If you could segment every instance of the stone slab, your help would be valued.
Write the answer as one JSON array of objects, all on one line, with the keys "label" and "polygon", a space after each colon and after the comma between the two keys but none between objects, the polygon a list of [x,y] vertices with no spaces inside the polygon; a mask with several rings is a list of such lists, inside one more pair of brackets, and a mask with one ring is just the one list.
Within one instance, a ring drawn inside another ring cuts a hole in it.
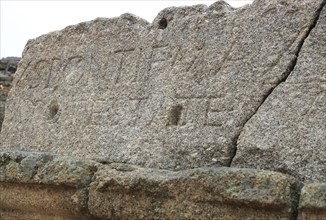
[{"label": "stone slab", "polygon": [[0,182],[0,219],[3,220],[52,220],[50,219],[59,220],[67,220],[82,219],[80,220],[92,219],[90,215],[85,212],[85,205],[87,202],[86,190],[79,190],[61,185],[57,186],[44,184],[10,183],[6,183]]},{"label": "stone slab", "polygon": [[0,152],[0,219],[22,219],[26,220],[53,219],[164,219],[293,219],[298,202],[299,182],[290,176],[275,172],[232,168],[201,168],[178,171],[144,168],[133,165],[114,163],[106,165],[102,165],[90,160],[81,160],[77,158],[47,154],[20,152]]},{"label": "stone slab", "polygon": [[50,33],[29,41],[25,48],[8,101],[8,107],[0,139],[0,149],[50,152],[73,155],[108,162],[120,162],[152,167],[176,170],[204,166],[229,166],[236,150],[236,140],[245,122],[251,117],[272,88],[284,79],[295,59],[301,44],[314,21],[322,0],[301,1],[297,0],[257,0],[252,5],[237,9],[233,9],[224,2],[216,2],[209,7],[202,5],[163,9],[151,24],[133,15],[125,14],[117,18],[106,19],[102,18],[68,27],[60,31]]},{"label": "stone slab", "polygon": [[93,161],[83,161],[76,158],[66,157],[51,154],[39,153],[15,152],[0,152],[0,219],[22,219],[26,220],[47,219],[94,219],[89,213],[87,208],[88,192],[88,187],[99,164]]},{"label": "stone slab", "polygon": [[326,68],[326,7],[324,6],[317,23],[304,43],[300,51],[297,62],[294,69],[285,82],[280,84],[270,95],[252,118],[245,126],[243,131],[240,136],[238,144],[238,151],[231,166],[273,170],[290,174],[306,182],[326,182]]},{"label": "stone slab", "polygon": [[320,183],[322,184],[314,183],[312,184],[307,184],[302,188],[300,197],[299,208],[299,213],[298,220],[321,220],[325,219],[326,215],[326,183]]},{"label": "stone slab", "polygon": [[293,205],[298,198],[296,192],[297,183],[294,178],[279,173],[246,169],[219,168],[209,169],[200,168],[176,172],[135,167],[126,165],[113,164],[99,170],[95,175],[90,187],[89,200],[89,209],[92,215],[105,219],[228,219],[291,219],[294,215]]}]

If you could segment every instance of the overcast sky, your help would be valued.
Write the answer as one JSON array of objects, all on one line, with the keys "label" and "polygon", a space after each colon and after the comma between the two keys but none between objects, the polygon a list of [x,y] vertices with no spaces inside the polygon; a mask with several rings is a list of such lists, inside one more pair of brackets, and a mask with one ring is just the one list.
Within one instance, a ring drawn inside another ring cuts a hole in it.
[{"label": "overcast sky", "polygon": [[[52,1],[32,1],[0,0],[0,58],[11,56],[21,56],[24,47],[28,40],[49,32],[62,29],[67,26],[85,21],[93,20],[98,17],[115,17],[127,12],[134,14],[147,20],[151,23],[156,15],[164,8],[172,6],[179,6],[201,4],[211,5],[215,0],[196,0],[188,1],[182,0],[174,1],[170,0],[154,1],[103,1]],[[232,7],[238,7],[252,3],[253,0],[226,0]]]}]

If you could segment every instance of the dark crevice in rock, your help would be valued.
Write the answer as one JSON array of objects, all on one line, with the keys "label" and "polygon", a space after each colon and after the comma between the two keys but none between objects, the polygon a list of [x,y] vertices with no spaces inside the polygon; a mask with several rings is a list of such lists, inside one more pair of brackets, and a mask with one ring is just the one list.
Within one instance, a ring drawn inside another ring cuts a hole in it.
[{"label": "dark crevice in rock", "polygon": [[91,219],[97,220],[101,219],[93,215],[92,214],[90,210],[89,205],[90,186],[92,183],[94,179],[94,177],[98,170],[98,167],[95,166],[90,168],[90,180],[89,182],[85,184],[84,189],[85,203],[84,210],[83,210],[87,215],[91,216]]},{"label": "dark crevice in rock", "polygon": [[298,218],[299,210],[299,204],[301,192],[301,190],[303,187],[303,183],[298,181],[297,181],[296,185],[295,183],[292,189],[292,202],[291,200],[292,206],[292,219],[295,220]]},{"label": "dark crevice in rock", "polygon": [[239,137],[241,132],[239,132],[233,140],[232,146],[234,146],[231,151],[230,154],[232,155],[227,165],[225,166],[230,167],[231,167],[231,165],[235,156],[237,152],[237,141]]},{"label": "dark crevice in rock", "polygon": [[112,163],[113,162],[108,161],[104,159],[100,159],[95,162],[97,162],[103,165],[108,165]]},{"label": "dark crevice in rock", "polygon": [[274,90],[276,88],[282,83],[286,81],[288,77],[294,69],[297,63],[297,60],[303,45],[305,41],[308,37],[317,24],[318,21],[322,10],[323,8],[326,4],[326,0],[324,0],[316,12],[315,16],[307,31],[306,31],[301,39],[298,43],[298,45],[295,51],[294,52],[294,57],[290,62],[288,67],[281,77],[277,83],[275,83],[275,86],[268,90],[264,96],[263,97],[261,102],[253,113],[253,114],[248,117],[243,124],[242,129],[239,133],[235,138],[234,144],[235,148],[234,153],[231,157],[229,166],[231,167],[233,160],[236,155],[237,150],[237,146],[239,138],[245,126],[257,112],[264,103],[266,100]]},{"label": "dark crevice in rock", "polygon": [[82,206],[80,211],[85,215],[90,215],[89,208],[88,208],[89,192],[89,187],[88,185],[84,185],[86,186],[82,189],[80,189],[80,193],[81,193],[85,200],[83,201]]}]

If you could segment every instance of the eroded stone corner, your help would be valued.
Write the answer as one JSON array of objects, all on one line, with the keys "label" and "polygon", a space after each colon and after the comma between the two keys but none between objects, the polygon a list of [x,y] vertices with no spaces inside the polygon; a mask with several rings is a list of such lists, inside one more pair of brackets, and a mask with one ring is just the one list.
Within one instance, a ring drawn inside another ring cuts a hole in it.
[{"label": "eroded stone corner", "polygon": [[94,174],[100,164],[93,161],[87,161],[65,156],[43,153],[17,152],[0,152],[0,191],[1,196],[0,201],[0,214],[5,219],[19,218],[28,219],[50,219],[56,217],[56,219],[76,219],[77,217],[81,219],[93,219],[89,214],[87,205],[88,201],[88,187]]},{"label": "eroded stone corner", "polygon": [[313,183],[311,184],[307,184],[302,188],[299,206],[299,213],[298,220],[320,219],[325,219],[326,215],[326,184],[324,183]]}]

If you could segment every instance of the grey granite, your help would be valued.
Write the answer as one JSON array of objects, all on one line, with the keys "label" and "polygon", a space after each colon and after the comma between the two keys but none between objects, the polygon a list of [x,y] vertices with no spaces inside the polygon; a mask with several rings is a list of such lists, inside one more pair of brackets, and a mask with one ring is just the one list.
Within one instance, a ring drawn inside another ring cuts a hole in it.
[{"label": "grey granite", "polygon": [[151,167],[176,170],[204,166],[229,166],[236,150],[236,141],[246,121],[252,116],[271,90],[279,84],[289,73],[303,41],[316,19],[322,0],[301,1],[297,0],[258,0],[250,5],[235,10],[223,1],[217,2],[208,7],[204,5],[163,9],[151,24],[138,17],[128,14],[109,19],[102,18],[68,27],[62,30],[50,33],[29,41],[26,45],[8,101],[8,107],[0,138],[0,149],[48,152],[73,155],[104,162],[119,162]]},{"label": "grey granite", "polygon": [[317,23],[304,43],[300,52],[294,69],[286,80],[277,87],[268,97],[251,120],[249,120],[240,136],[238,144],[238,150],[232,165],[238,167],[265,169],[288,173],[306,182],[326,182],[326,64],[326,7],[324,6]]}]

